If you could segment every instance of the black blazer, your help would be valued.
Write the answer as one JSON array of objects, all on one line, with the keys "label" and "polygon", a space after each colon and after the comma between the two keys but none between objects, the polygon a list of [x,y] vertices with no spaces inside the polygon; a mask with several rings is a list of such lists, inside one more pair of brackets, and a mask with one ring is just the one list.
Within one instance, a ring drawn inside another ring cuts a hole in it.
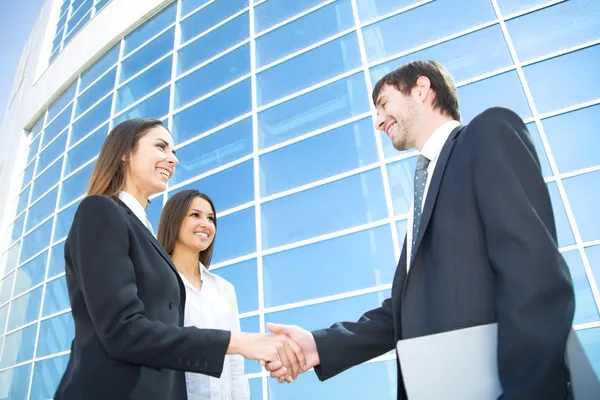
[{"label": "black blazer", "polygon": [[[489,323],[498,322],[498,347],[499,376],[504,392],[502,399],[566,399],[569,376],[565,361],[566,342],[574,316],[574,293],[568,267],[558,250],[554,217],[548,191],[540,170],[538,157],[523,121],[512,110],[493,108],[482,112],[468,124],[454,130],[443,147],[430,182],[410,269],[406,273],[406,238],[393,282],[391,296],[378,308],[365,313],[358,321],[337,323],[330,328],[313,332],[322,364],[315,369],[319,379],[325,380],[351,367],[394,349],[398,339],[411,338]],[[406,399],[400,368],[398,364],[398,399]]]},{"label": "black blazer", "polygon": [[220,376],[231,333],[227,331],[182,327],[185,301],[185,288],[169,256],[151,233],[126,206],[107,197],[94,195],[85,198],[77,209],[65,246],[66,277],[75,326],[75,334],[67,367],[55,395],[56,400],[108,399],[175,400],[187,398],[184,371],[196,372],[216,377]]}]

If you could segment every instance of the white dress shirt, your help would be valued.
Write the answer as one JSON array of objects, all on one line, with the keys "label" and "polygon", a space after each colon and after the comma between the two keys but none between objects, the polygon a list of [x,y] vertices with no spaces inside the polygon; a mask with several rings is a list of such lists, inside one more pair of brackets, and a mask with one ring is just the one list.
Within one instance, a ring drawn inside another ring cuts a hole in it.
[{"label": "white dress shirt", "polygon": [[[220,329],[240,332],[239,314],[236,295],[233,285],[224,279],[208,271],[200,262],[199,264],[202,286],[200,291],[181,274],[186,290],[186,299],[184,325],[207,329]],[[220,379],[197,373],[186,373],[187,394],[189,400],[246,400],[250,398],[248,381],[244,374],[244,358],[239,355],[226,355]]]},{"label": "white dress shirt", "polygon": [[134,196],[126,192],[122,191],[119,194],[119,199],[128,206],[137,218],[153,233],[154,233],[152,225],[147,218],[146,213],[144,208],[137,200]]},{"label": "white dress shirt", "polygon": [[[427,177],[425,189],[423,195],[421,206],[423,210],[431,180],[440,154],[443,147],[452,131],[461,124],[459,121],[452,120],[445,123],[435,130],[433,134],[428,138],[420,153],[430,161],[427,168]],[[412,230],[414,218],[414,199],[409,212],[407,227],[407,271],[409,270],[411,261],[412,249],[412,238],[413,232]]]}]

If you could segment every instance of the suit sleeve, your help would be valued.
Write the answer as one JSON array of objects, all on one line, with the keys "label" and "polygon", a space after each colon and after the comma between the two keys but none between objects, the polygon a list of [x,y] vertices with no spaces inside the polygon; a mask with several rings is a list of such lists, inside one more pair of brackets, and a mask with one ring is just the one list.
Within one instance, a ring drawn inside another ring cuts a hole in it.
[{"label": "suit sleeve", "polygon": [[195,372],[217,377],[221,374],[225,355],[230,339],[230,332],[221,330],[186,328],[147,319],[144,314],[144,305],[138,297],[135,272],[129,253],[129,231],[125,221],[120,217],[119,206],[107,197],[99,196],[89,196],[82,201],[76,213],[68,241],[69,254],[73,268],[73,274],[79,286],[96,333],[109,356],[119,361],[151,367]]},{"label": "suit sleeve", "polygon": [[483,225],[488,254],[496,276],[496,295],[498,330],[498,361],[499,375],[504,393],[501,399],[542,399],[565,398],[568,373],[565,363],[565,349],[574,314],[574,294],[568,267],[557,246],[557,238],[553,212],[548,191],[540,170],[538,158],[523,121],[510,110],[495,107],[483,113],[471,122],[469,127],[472,138],[472,171],[477,205]]},{"label": "suit sleeve", "polygon": [[315,372],[321,381],[328,379],[346,370],[351,367],[381,355],[395,348],[393,315],[392,314],[391,299],[389,298],[382,303],[381,307],[371,310],[362,315],[357,322],[339,322],[326,329],[311,332],[315,339],[320,360],[320,365],[315,368]]}]

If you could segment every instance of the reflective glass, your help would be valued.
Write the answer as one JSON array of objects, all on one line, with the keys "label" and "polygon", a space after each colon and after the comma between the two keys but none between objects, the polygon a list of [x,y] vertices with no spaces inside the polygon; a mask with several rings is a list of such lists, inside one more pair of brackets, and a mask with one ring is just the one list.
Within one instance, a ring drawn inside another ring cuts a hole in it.
[{"label": "reflective glass", "polygon": [[387,212],[380,169],[379,168],[297,193],[262,204],[262,231],[263,249],[271,248],[375,221],[387,217]]},{"label": "reflective glass", "polygon": [[79,93],[83,92],[88,86],[102,75],[106,71],[111,67],[117,63],[119,55],[120,46],[120,42],[115,45],[109,50],[91,67],[82,73],[80,80],[80,86]]},{"label": "reflective glass", "polygon": [[[373,62],[414,48],[455,33],[495,20],[496,18],[491,2],[479,0],[438,0],[423,5],[419,7],[386,19],[364,28],[363,32],[368,62]],[[423,21],[435,21],[435,29],[429,24],[423,23]]]},{"label": "reflective glass", "polygon": [[578,250],[573,250],[562,253],[567,262],[571,275],[575,292],[575,314],[573,322],[574,325],[593,322],[600,320],[600,315],[598,312],[589,282]]},{"label": "reflective glass", "polygon": [[[260,322],[258,316],[253,316],[240,319],[241,331],[244,332],[256,333],[260,333]],[[261,367],[257,360],[252,360],[244,359],[244,370],[245,374],[256,373],[261,372]],[[251,393],[251,399],[255,399],[254,398]]]},{"label": "reflective glass", "polygon": [[23,174],[23,185],[25,185],[29,183],[33,177],[34,172],[36,164],[36,160],[35,160],[29,164],[26,168]]},{"label": "reflective glass", "polygon": [[521,118],[525,119],[531,117],[531,111],[528,104],[516,71],[511,71],[458,88],[461,115],[463,123],[467,123],[478,114],[491,107],[506,107],[518,114]]},{"label": "reflective glass", "polygon": [[600,165],[600,139],[597,128],[600,124],[600,106],[597,105],[546,119],[542,121],[559,173],[565,173]]},{"label": "reflective glass", "polygon": [[79,96],[76,103],[76,107],[74,117],[75,118],[84,112],[97,102],[107,94],[114,88],[116,75],[116,66],[111,70],[91,87]]},{"label": "reflective glass", "polygon": [[180,22],[181,36],[181,43],[184,43],[210,28],[235,14],[248,6],[248,0],[215,0],[199,11]]},{"label": "reflective glass", "polygon": [[548,0],[497,0],[497,2],[502,14],[505,16],[519,12],[524,11],[533,7],[548,3]]},{"label": "reflective glass", "polygon": [[[36,155],[37,155],[39,147],[39,144],[41,140],[41,135],[38,134],[41,132],[41,126],[43,123],[43,118],[41,118],[38,122],[39,126],[35,126],[34,129],[38,128],[40,130],[38,131],[32,130],[31,134],[30,132],[31,137],[35,137],[32,142],[28,150],[27,163],[31,162]],[[39,136],[34,136],[37,135]]]},{"label": "reflective glass", "polygon": [[404,215],[408,213],[413,202],[414,180],[414,175],[416,167],[416,157],[410,157],[388,165],[388,178],[393,205],[394,215]]},{"label": "reflective glass", "polygon": [[78,202],[61,211],[57,214],[56,221],[56,225],[53,237],[53,242],[63,238],[67,236],[73,221],[75,213],[79,204]]},{"label": "reflective glass", "polygon": [[124,44],[123,55],[124,57],[154,36],[175,22],[177,10],[177,1],[174,1],[167,7],[124,38]]},{"label": "reflective glass", "polygon": [[64,249],[65,242],[62,242],[51,248],[50,253],[48,271],[48,278],[50,278],[65,272]]},{"label": "reflective glass", "polygon": [[150,203],[146,207],[146,213],[147,217],[151,224],[155,233],[157,232],[158,227],[161,213],[163,206],[163,198],[162,194],[157,197],[153,198]]},{"label": "reflective glass", "polygon": [[159,119],[165,116],[169,112],[170,90],[170,86],[167,86],[147,99],[123,113],[113,120],[113,126],[115,126],[126,120],[137,118],[150,118]]},{"label": "reflective glass", "polygon": [[44,132],[41,145],[40,150],[47,146],[54,138],[68,126],[71,120],[72,108],[72,103],[55,119],[44,129]]},{"label": "reflective glass", "polygon": [[398,238],[398,242],[400,249],[402,249],[407,233],[407,221],[408,220],[404,219],[395,222],[396,229]]},{"label": "reflective glass", "polygon": [[300,96],[258,113],[258,136],[260,149],[265,148],[351,117],[369,111],[369,98],[367,94],[364,74],[358,73],[351,76]]},{"label": "reflective glass", "polygon": [[[173,116],[173,126],[172,133],[176,144],[182,142],[191,138],[203,132],[210,130],[246,113],[251,111],[252,106],[251,97],[251,79],[247,79],[234,85],[205,99],[198,103],[178,113]],[[203,116],[200,120],[197,116]]]},{"label": "reflective glass", "polygon": [[141,74],[117,90],[117,96],[115,108],[115,114],[128,107],[135,102],[147,95],[167,82],[171,80],[172,62],[172,58],[169,56]]},{"label": "reflective glass", "polygon": [[[287,55],[353,27],[354,22],[351,4],[351,0],[338,0],[279,28],[257,38],[256,43],[256,57],[257,67],[262,67]],[[319,26],[318,30],[313,28]],[[259,5],[257,9],[263,6]]]},{"label": "reflective glass", "polygon": [[[395,272],[396,264],[390,226],[386,225],[297,248],[269,255],[263,257],[264,300],[266,307],[270,307],[338,294],[349,291],[390,283]],[[339,279],[341,267],[344,272],[344,279]]]},{"label": "reflective glass", "polygon": [[253,159],[237,165],[184,186],[171,192],[170,195],[182,190],[195,189],[207,194],[213,201],[218,213],[254,200],[254,176]]},{"label": "reflective glass", "polygon": [[255,7],[255,29],[257,33],[262,31],[272,26],[290,18],[300,13],[323,3],[323,0],[299,0],[291,2],[287,0],[271,0],[264,2]]},{"label": "reflective glass", "polygon": [[171,28],[134,53],[124,60],[122,62],[119,77],[119,83],[124,82],[164,55],[173,50],[175,37],[175,28]]},{"label": "reflective glass", "polygon": [[40,323],[40,329],[36,357],[41,357],[69,350],[71,346],[71,342],[74,337],[75,329],[73,319],[71,313],[66,313],[61,315],[45,320]]},{"label": "reflective glass", "polygon": [[112,100],[112,96],[110,96],[105,99],[95,106],[79,119],[72,125],[70,138],[69,142],[69,146],[71,146],[99,126],[107,121],[111,112]]},{"label": "reflective glass", "polygon": [[493,26],[456,38],[387,62],[370,69],[373,86],[382,77],[389,72],[406,63],[417,60],[435,60],[442,63],[457,83],[474,78],[512,65],[512,59],[499,25]]},{"label": "reflective glass", "polygon": [[554,181],[547,184],[553,209],[554,218],[557,231],[558,243],[559,247],[569,246],[575,244],[575,240],[564,206],[562,199],[558,190],[557,184]]},{"label": "reflective glass", "polygon": [[212,272],[224,278],[234,286],[240,313],[250,312],[258,309],[258,285],[257,266],[256,259],[252,259],[246,261],[212,270]]},{"label": "reflective glass", "polygon": [[35,345],[35,338],[37,330],[37,324],[34,324],[23,329],[5,336],[2,357],[0,361],[0,368],[5,368],[12,365],[27,361],[32,359]]},{"label": "reflective glass", "polygon": [[62,168],[62,161],[63,157],[62,157],[57,161],[34,180],[33,187],[33,191],[30,203],[34,203],[41,195],[45,193],[53,186],[59,181],[60,176]]},{"label": "reflective glass", "polygon": [[39,226],[25,237],[22,242],[22,247],[19,262],[22,263],[49,245],[51,231],[52,227],[53,219],[50,219]]},{"label": "reflective glass", "polygon": [[238,78],[250,72],[250,47],[248,43],[213,61],[179,80],[175,84],[175,109],[205,95]]},{"label": "reflective glass", "polygon": [[49,106],[46,120],[48,123],[61,113],[62,110],[74,99],[77,86],[77,81],[74,81],[63,93],[62,95]]},{"label": "reflective glass", "polygon": [[[259,399],[263,398],[262,380],[259,376],[258,378],[249,379],[250,397],[252,399]],[[247,366],[245,369],[245,373],[248,373],[248,369]],[[257,361],[252,361],[257,365],[259,365]],[[249,360],[245,360],[246,364]],[[260,369],[259,371],[256,372],[260,372]]]},{"label": "reflective glass", "polygon": [[598,207],[598,199],[600,199],[600,171],[589,173],[562,180],[564,187],[582,238],[584,242],[600,239],[600,231],[598,228],[598,221],[600,221],[600,207]]},{"label": "reflective glass", "polygon": [[590,246],[585,248],[585,252],[596,283],[596,287],[600,288],[600,245]]},{"label": "reflective glass", "polygon": [[[552,173],[548,158],[545,150],[538,130],[536,124],[532,122],[527,124],[526,126],[530,135],[538,156],[540,160],[541,169],[542,173],[545,178],[552,176]],[[546,135],[548,135],[548,131],[549,130],[545,129]]]},{"label": "reflective glass", "polygon": [[45,195],[38,201],[29,209],[27,222],[25,231],[28,232],[32,228],[36,226],[51,214],[55,211],[57,197],[58,195],[58,187],[57,187]]},{"label": "reflective glass", "polygon": [[[356,33],[353,32],[344,36],[268,69],[257,75],[257,97],[258,105],[262,106],[280,98],[284,97],[300,90],[355,69],[361,65],[361,58]],[[293,80],[288,77],[295,77]]]},{"label": "reflective glass", "polygon": [[69,359],[69,355],[64,355],[62,356],[56,357],[39,361],[35,363],[34,372],[30,396],[30,400],[42,400],[52,398],[60,381],[65,370]]},{"label": "reflective glass", "polygon": [[256,238],[255,211],[254,206],[219,218],[218,223],[219,236],[215,243],[212,263],[217,263],[252,253],[256,251]]},{"label": "reflective glass", "polygon": [[3,343],[2,341],[3,339],[2,335],[4,335],[5,329],[6,321],[9,305],[7,304],[1,307],[0,308],[0,349]]},{"label": "reflective glass", "polygon": [[[570,106],[597,99],[600,92],[600,82],[597,78],[597,68],[595,67],[600,56],[600,45],[591,47],[524,67],[523,70],[539,113],[544,113]],[[574,85],[564,76],[576,76],[579,82],[586,82],[581,85]],[[547,82],[552,82],[551,86]]]},{"label": "reflective glass", "polygon": [[378,161],[377,151],[371,117],[361,120],[301,141],[266,154],[260,156],[260,174],[261,196],[266,196],[371,164]]},{"label": "reflective glass", "polygon": [[80,196],[84,195],[88,187],[95,163],[93,162],[63,181],[61,191],[59,206],[59,208],[64,206]]},{"label": "reflective glass", "polygon": [[28,204],[29,195],[31,187],[32,186],[27,186],[21,193],[18,198],[17,214],[21,213],[27,206]]},{"label": "reflective glass", "polygon": [[178,53],[178,66],[177,70],[178,74],[186,71],[199,64],[208,60],[241,42],[249,37],[249,20],[248,13],[246,12],[223,25],[182,48]]},{"label": "reflective glass", "polygon": [[10,235],[11,239],[11,243],[12,243],[20,238],[23,232],[24,223],[25,221],[25,217],[26,213],[24,213],[14,221],[12,225],[12,231]]},{"label": "reflective glass", "polygon": [[15,368],[1,372],[0,373],[0,380],[3,384],[3,393],[7,396],[7,399],[26,399],[28,394],[29,386],[29,382],[31,371],[31,364],[26,364]]},{"label": "reflective glass", "polygon": [[[12,293],[13,285],[15,276],[15,272],[10,274],[0,280],[0,304],[3,304],[10,300]],[[16,267],[16,263],[17,262],[13,263],[2,271],[3,274],[12,269]],[[4,330],[4,326],[2,326],[1,329]]]},{"label": "reflective glass", "polygon": [[578,330],[577,333],[583,347],[587,354],[592,366],[594,369],[599,379],[600,379],[600,327]]},{"label": "reflective glass", "polygon": [[170,184],[173,185],[204,173],[252,153],[252,120],[250,117],[213,133],[182,148],[177,150],[177,156],[180,162],[176,168],[176,173],[171,177]]},{"label": "reflective glass", "polygon": [[529,14],[507,21],[506,25],[520,61],[524,62],[552,53],[568,49],[581,44],[594,41],[600,38],[600,2],[596,0],[572,0],[562,2]]},{"label": "reflective glass", "polygon": [[76,26],[70,22],[67,26],[67,32],[64,39],[64,43],[66,44],[84,27],[86,23],[91,17],[91,11],[89,11],[84,15],[83,15],[81,19]]},{"label": "reflective glass", "polygon": [[42,288],[41,286],[15,299],[13,297],[6,330],[10,331],[32,322],[38,318],[41,306]]},{"label": "reflective glass", "polygon": [[96,7],[96,12],[99,12],[104,6],[108,4],[111,0],[97,0]]},{"label": "reflective glass", "polygon": [[181,15],[182,17],[202,6],[212,1],[213,0],[180,0],[181,6]]},{"label": "reflective glass", "polygon": [[43,281],[45,277],[47,260],[48,260],[48,252],[46,251],[21,266],[16,271],[15,284],[13,291],[13,297],[17,296],[29,289],[37,285]]},{"label": "reflective glass", "polygon": [[108,124],[106,124],[84,140],[75,147],[68,151],[66,158],[64,176],[69,174],[98,154],[102,145],[108,134]]},{"label": "reflective glass", "polygon": [[381,17],[392,12],[411,6],[420,1],[416,0],[356,0],[359,17],[360,21],[363,23],[376,18]]},{"label": "reflective glass", "polygon": [[67,140],[68,132],[68,128],[57,138],[50,144],[39,154],[38,159],[36,170],[36,174],[38,174],[42,171],[61,155],[65,151]]},{"label": "reflective glass", "polygon": [[[0,259],[0,278],[7,274],[7,272],[12,271],[17,265],[18,254],[20,246],[18,245],[21,243],[16,243],[3,253]],[[4,282],[7,285],[0,284],[0,304],[4,303],[10,299],[3,296],[5,295],[11,296],[10,295],[12,288],[12,283],[9,285]]]},{"label": "reflective glass", "polygon": [[70,308],[70,302],[68,294],[68,290],[65,275],[51,281],[46,284],[46,292],[44,300],[43,312],[43,316],[47,316]]}]

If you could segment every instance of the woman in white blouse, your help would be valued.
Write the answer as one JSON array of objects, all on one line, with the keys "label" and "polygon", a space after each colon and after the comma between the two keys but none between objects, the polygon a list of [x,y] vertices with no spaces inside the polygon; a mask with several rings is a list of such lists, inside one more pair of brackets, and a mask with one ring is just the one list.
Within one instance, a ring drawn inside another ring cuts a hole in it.
[{"label": "woman in white blouse", "polygon": [[[172,195],[163,208],[158,227],[157,238],[171,257],[180,274],[185,286],[186,296],[184,325],[208,329],[220,329],[240,332],[239,315],[236,294],[232,284],[208,270],[212,255],[217,224],[214,205],[208,196],[195,190],[185,190]],[[189,400],[249,400],[249,386],[244,374],[244,358],[238,355],[226,355],[223,370],[220,378],[215,378],[205,375],[193,373],[186,373],[187,394]]]}]

